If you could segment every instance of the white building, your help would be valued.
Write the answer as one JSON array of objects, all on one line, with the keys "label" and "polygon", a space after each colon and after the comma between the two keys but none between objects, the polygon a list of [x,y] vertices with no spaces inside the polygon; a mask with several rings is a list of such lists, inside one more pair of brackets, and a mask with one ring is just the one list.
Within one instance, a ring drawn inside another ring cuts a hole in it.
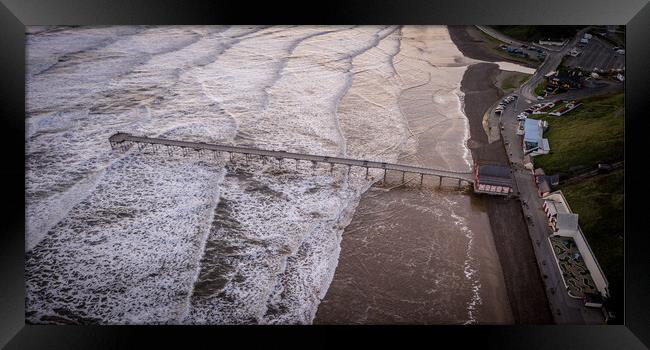
[{"label": "white building", "polygon": [[548,45],[561,46],[565,45],[568,41],[569,40],[553,39],[540,39],[539,42],[540,45]]},{"label": "white building", "polygon": [[581,255],[597,289],[604,298],[609,297],[608,282],[589,245],[578,223],[578,215],[572,212],[565,197],[561,191],[555,191],[544,197],[544,202],[543,207],[548,217],[549,225],[553,231],[552,236],[568,237],[573,239]]},{"label": "white building", "polygon": [[525,155],[535,156],[542,154],[548,154],[550,150],[548,139],[543,138],[543,133],[547,123],[541,120],[538,120],[529,118],[523,121],[523,150]]}]

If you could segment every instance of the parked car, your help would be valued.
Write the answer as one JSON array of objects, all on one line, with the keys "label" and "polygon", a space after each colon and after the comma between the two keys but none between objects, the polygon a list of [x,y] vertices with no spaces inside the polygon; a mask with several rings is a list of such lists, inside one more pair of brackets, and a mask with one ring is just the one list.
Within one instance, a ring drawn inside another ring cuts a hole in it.
[{"label": "parked car", "polygon": [[544,100],[544,97],[542,96],[537,96],[537,100]]}]

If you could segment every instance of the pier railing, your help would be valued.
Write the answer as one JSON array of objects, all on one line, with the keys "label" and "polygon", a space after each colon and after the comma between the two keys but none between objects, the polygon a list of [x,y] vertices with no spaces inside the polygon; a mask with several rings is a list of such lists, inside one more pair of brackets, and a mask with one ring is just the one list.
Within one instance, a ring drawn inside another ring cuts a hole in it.
[{"label": "pier railing", "polygon": [[213,152],[215,158],[224,153],[228,153],[231,159],[233,154],[243,154],[248,161],[251,155],[269,158],[274,158],[281,162],[284,159],[292,159],[296,161],[310,161],[315,164],[320,163],[330,164],[332,168],[336,164],[348,166],[348,172],[352,166],[365,168],[367,178],[369,169],[379,169],[384,170],[384,181],[388,170],[402,172],[402,179],[405,173],[420,174],[420,185],[426,175],[438,177],[441,184],[443,178],[456,179],[460,187],[462,182],[473,184],[473,173],[430,168],[383,162],[317,155],[263,149],[217,144],[184,141],[150,137],[136,136],[126,133],[117,133],[109,138],[111,148],[125,150],[136,144],[140,150],[149,145],[157,151],[160,146],[165,146],[167,151],[171,156],[175,149],[180,149],[186,156],[189,150],[194,150],[198,152],[207,151]]}]

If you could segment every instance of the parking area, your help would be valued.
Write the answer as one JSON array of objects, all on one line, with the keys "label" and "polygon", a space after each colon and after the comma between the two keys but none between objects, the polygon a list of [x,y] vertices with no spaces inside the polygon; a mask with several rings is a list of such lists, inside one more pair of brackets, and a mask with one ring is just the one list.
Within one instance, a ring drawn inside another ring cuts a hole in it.
[{"label": "parking area", "polygon": [[547,54],[542,48],[531,45],[524,44],[518,45],[510,44],[512,45],[502,44],[496,48],[503,51],[512,56],[530,59],[532,60],[543,61]]},{"label": "parking area", "polygon": [[580,53],[577,57],[567,56],[565,63],[566,66],[571,67],[581,67],[583,70],[592,71],[596,68],[600,70],[607,71],[611,69],[623,69],[625,64],[625,58],[624,54],[619,54],[614,48],[614,46],[604,41],[597,37],[593,37],[587,44],[577,45],[576,48]]}]

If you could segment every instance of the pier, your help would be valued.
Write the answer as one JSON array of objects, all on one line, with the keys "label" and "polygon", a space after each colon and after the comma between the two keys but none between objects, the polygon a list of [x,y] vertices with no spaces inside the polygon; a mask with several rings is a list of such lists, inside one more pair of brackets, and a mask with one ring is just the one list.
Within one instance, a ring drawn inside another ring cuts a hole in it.
[{"label": "pier", "polygon": [[390,163],[355,159],[279,151],[227,145],[183,141],[168,139],[137,136],[122,132],[112,135],[109,139],[112,149],[126,151],[135,144],[140,151],[148,147],[155,152],[162,151],[162,146],[169,155],[173,155],[175,151],[180,151],[182,155],[187,156],[191,150],[200,153],[211,152],[216,160],[223,152],[228,154],[230,161],[233,161],[233,154],[243,155],[248,163],[254,155],[258,159],[275,158],[281,166],[283,159],[292,159],[296,161],[310,161],[314,166],[320,163],[329,164],[331,172],[335,165],[343,165],[348,167],[348,174],[353,166],[367,169],[365,175],[368,179],[370,169],[378,169],[383,170],[384,182],[388,171],[402,172],[402,182],[406,173],[412,173],[420,176],[420,185],[422,185],[425,176],[437,177],[441,186],[443,179],[452,179],[457,181],[459,188],[463,184],[472,185],[474,180],[472,172],[462,172]]}]

